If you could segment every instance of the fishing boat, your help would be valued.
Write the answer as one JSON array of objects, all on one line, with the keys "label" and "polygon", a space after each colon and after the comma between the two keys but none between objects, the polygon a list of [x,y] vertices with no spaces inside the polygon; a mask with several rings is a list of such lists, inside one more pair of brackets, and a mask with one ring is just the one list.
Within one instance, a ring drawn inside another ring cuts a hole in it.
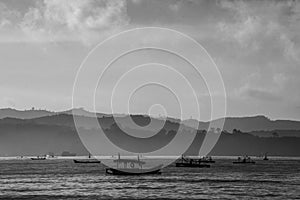
[{"label": "fishing boat", "polygon": [[242,158],[243,157],[238,157],[237,161],[233,161],[233,164],[255,164],[255,160],[254,162],[249,156],[245,156]]},{"label": "fishing boat", "polygon": [[82,163],[89,164],[96,163],[100,163],[102,162],[96,159],[92,159],[91,156],[91,154],[89,154],[88,159],[75,159],[73,160],[75,164],[76,163]]},{"label": "fishing boat", "polygon": [[101,163],[101,161],[92,159],[90,160],[73,160],[75,164],[76,163],[87,163],[85,164],[94,163]]},{"label": "fishing boat", "polygon": [[214,161],[211,156],[205,156],[201,158],[200,162],[205,163],[215,163],[215,159]]},{"label": "fishing boat", "polygon": [[31,160],[46,160],[46,156],[39,156],[31,158]]},{"label": "fishing boat", "polygon": [[185,157],[182,155],[181,159],[177,160],[176,164],[175,162],[176,167],[184,167],[201,168],[208,168],[211,166],[208,164],[203,164],[202,159],[200,158],[189,158]]},{"label": "fishing boat", "polygon": [[264,161],[270,160],[269,159],[267,156],[267,154],[266,152],[263,158]]},{"label": "fishing boat", "polygon": [[113,161],[114,162],[118,165],[117,166],[116,168],[106,168],[106,173],[110,175],[146,175],[161,174],[161,170],[163,165],[159,165],[155,167],[151,168],[143,168],[143,165],[146,164],[144,161],[140,161],[139,157],[138,155],[138,160],[132,159],[122,159],[121,160],[120,155],[118,155],[118,159]]}]

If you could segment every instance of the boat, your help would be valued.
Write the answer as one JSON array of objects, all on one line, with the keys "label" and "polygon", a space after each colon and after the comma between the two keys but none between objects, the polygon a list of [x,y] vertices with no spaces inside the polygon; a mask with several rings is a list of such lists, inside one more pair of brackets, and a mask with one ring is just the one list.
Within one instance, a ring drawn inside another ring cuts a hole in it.
[{"label": "boat", "polygon": [[249,156],[244,156],[243,158],[239,157],[238,157],[237,161],[233,161],[233,164],[255,164],[255,160],[254,162]]},{"label": "boat", "polygon": [[84,159],[86,160],[74,160],[76,159],[72,160],[75,162],[73,163],[88,163],[86,164],[93,163],[101,163],[101,161],[93,159],[89,160]]},{"label": "boat", "polygon": [[270,160],[269,159],[267,156],[267,154],[266,152],[263,158],[264,161]]},{"label": "boat", "polygon": [[89,154],[88,159],[75,159],[73,160],[75,164],[76,163],[84,163],[88,164],[95,163],[100,163],[102,162],[96,159],[92,159],[91,156],[91,154]]},{"label": "boat", "polygon": [[200,162],[205,163],[215,163],[215,159],[214,161],[211,156],[205,156],[201,158]]},{"label": "boat", "polygon": [[46,160],[46,156],[39,156],[31,158],[31,160]]},{"label": "boat", "polygon": [[154,174],[158,175],[161,174],[161,169],[163,165],[160,165],[152,168],[144,169],[137,168],[133,169],[127,168],[128,169],[112,168],[106,168],[106,173],[112,175],[156,175]]},{"label": "boat", "polygon": [[105,173],[111,175],[157,175],[161,174],[161,170],[163,165],[159,165],[152,168],[143,168],[143,165],[146,164],[145,162],[141,161],[140,160],[138,155],[138,160],[132,159],[121,159],[119,155],[117,160],[112,161],[114,162],[118,165],[117,166],[116,168],[106,168]]},{"label": "boat", "polygon": [[201,168],[208,168],[211,166],[208,164],[203,164],[203,160],[198,158],[189,158],[185,157],[182,155],[181,159],[177,160],[177,162],[175,164],[176,167],[184,167]]}]

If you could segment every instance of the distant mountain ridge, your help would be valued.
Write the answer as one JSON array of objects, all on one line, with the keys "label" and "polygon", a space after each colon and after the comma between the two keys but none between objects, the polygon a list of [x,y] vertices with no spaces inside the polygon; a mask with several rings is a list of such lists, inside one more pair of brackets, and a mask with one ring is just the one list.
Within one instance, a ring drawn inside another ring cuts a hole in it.
[{"label": "distant mountain ridge", "polygon": [[27,119],[31,119],[41,117],[54,115],[56,113],[54,112],[53,112],[45,110],[37,110],[33,109],[29,110],[25,110],[23,111],[10,108],[2,108],[4,109],[0,109],[0,119],[7,118]]},{"label": "distant mountain ridge", "polygon": [[[232,132],[234,128],[240,130],[244,132],[269,131],[278,130],[300,130],[300,121],[284,120],[272,120],[262,115],[257,116],[243,117],[226,117],[223,130],[230,132]],[[5,118],[28,119],[33,119],[36,121],[47,123],[54,123],[50,120],[58,120],[55,116],[60,115],[72,115],[72,114],[83,117],[88,118],[84,119],[88,125],[89,124],[88,120],[89,117],[93,117],[96,115],[94,113],[87,111],[82,108],[76,108],[65,111],[59,112],[55,112],[44,110],[26,110],[22,111],[9,108],[4,109],[0,109],[0,120]],[[210,122],[204,122],[198,121],[194,119],[190,119],[184,120],[181,123],[188,127],[196,127],[193,125],[198,124],[198,129],[202,130],[208,128]],[[73,120],[72,117],[65,117],[64,119],[68,121],[60,121],[61,119],[56,122],[63,126],[63,123],[69,123],[73,124]],[[97,118],[110,117],[113,115],[109,114],[97,113]],[[123,114],[115,115],[115,117],[122,118],[127,116]],[[179,122],[181,121],[177,119],[167,118],[171,121],[175,122]],[[157,120],[161,120],[163,119],[155,118]]]},{"label": "distant mountain ridge", "polygon": [[[0,119],[8,118],[27,119],[31,119],[44,117],[62,114],[73,115],[88,117],[94,117],[95,115],[95,113],[87,111],[82,108],[75,108],[64,111],[58,112],[43,110],[39,109],[21,110],[14,109],[10,108],[3,108],[1,109],[0,110]],[[96,113],[97,117],[110,116],[112,116],[110,114],[98,113]],[[116,114],[116,116],[126,116],[121,114],[120,114]]]},{"label": "distant mountain ridge", "polygon": [[[225,121],[223,129],[232,133],[233,129],[237,129],[245,132],[258,131],[262,131],[283,130],[300,130],[300,121],[284,120],[272,120],[262,115],[257,115],[259,116],[243,117],[229,117],[225,118]],[[199,126],[198,125],[199,129],[207,129],[209,125],[209,122],[198,122]],[[194,119],[190,119],[188,120],[184,120],[183,123],[184,124],[188,126],[192,126],[190,125],[196,123]],[[216,121],[220,120],[221,119],[217,119]]]},{"label": "distant mountain ridge", "polygon": [[[9,110],[10,117],[4,115],[3,108],[0,112],[0,114],[6,118],[0,119],[0,155],[37,155],[52,152],[59,156],[64,151],[74,152],[78,155],[87,155],[88,152],[82,143],[76,129],[72,113],[73,109],[63,112],[53,112],[36,110],[38,112],[28,111],[24,111],[16,112]],[[226,131],[223,132],[218,143],[211,153],[213,155],[239,155],[244,154],[251,155],[255,155],[268,152],[272,155],[285,155],[300,156],[300,122],[296,121],[280,120],[273,121],[263,116],[255,116],[257,117],[234,118],[227,118],[224,126]],[[196,130],[190,127],[191,123],[199,123],[199,129],[204,129],[208,126],[208,122],[202,122],[185,120],[181,123],[185,124],[179,127],[180,121],[169,117],[159,133],[152,129],[142,131],[133,127],[128,124],[128,119],[132,119],[137,125],[146,126],[149,122],[154,123],[154,127],[158,127],[161,123],[163,119],[157,118],[151,118],[145,115],[119,115],[115,118],[110,115],[97,113],[99,123],[102,129],[107,133],[111,140],[120,141],[126,147],[133,148],[138,143],[140,148],[144,148],[143,140],[136,139],[130,140],[127,136],[123,134],[123,130],[136,135],[153,135],[151,142],[159,147],[165,145],[173,138],[177,131],[187,134],[191,134]],[[92,137],[88,139],[95,145],[103,145],[101,141],[97,141],[92,138],[99,133],[99,127],[91,118],[94,114],[82,109],[76,109],[74,112],[82,121],[80,129],[85,133]],[[187,152],[191,155],[197,153],[206,133],[199,130],[197,133],[197,138]],[[116,124],[117,120],[121,124],[122,130]],[[34,117],[30,119],[24,119],[16,118],[16,116],[25,118]],[[108,152],[105,153],[110,155],[118,152]],[[234,129],[242,130],[240,131],[230,131]],[[170,155],[175,151],[170,150]],[[102,155],[106,152],[98,152]],[[264,128],[266,131],[259,131]],[[23,113],[29,113],[27,116]]]},{"label": "distant mountain ridge", "polygon": [[[33,119],[25,119],[6,118],[0,120],[0,156],[35,155],[42,155],[52,151],[55,155],[59,155],[65,151],[73,152],[79,155],[87,155],[88,152],[82,143],[74,125],[73,116],[65,114],[61,114],[52,116]],[[288,156],[300,156],[300,137],[258,137],[245,132],[236,131],[232,133],[222,132],[221,137],[209,155],[261,155],[267,151],[269,155]],[[123,131],[118,127],[112,117],[99,118],[99,122],[106,133],[112,141],[118,141],[131,151],[135,152],[136,148],[141,148],[147,151],[152,149],[145,149],[146,146],[141,139],[131,139],[124,135],[122,135]],[[162,130],[153,135],[151,144],[155,144],[156,149],[168,143],[175,135],[177,130],[186,134],[193,134],[187,128],[180,129],[178,124],[168,121],[164,126]],[[198,131],[196,136],[191,146],[184,154],[187,155],[197,155],[202,144],[205,134],[210,134],[203,131]],[[99,130],[88,124],[91,127],[81,128],[84,134],[89,135],[88,140],[91,145],[105,145],[105,141],[97,140],[95,136],[99,134]],[[112,155],[118,153],[111,149],[102,150],[96,155]],[[125,129],[130,133],[137,132],[142,134],[143,132],[126,127]],[[141,122],[145,118],[142,116],[134,116]],[[173,155],[174,149],[170,149],[166,155]],[[82,119],[89,121],[87,117],[82,117]],[[144,133],[151,132],[147,129]],[[182,140],[179,140],[180,145]],[[153,146],[147,146],[152,148]],[[173,146],[175,149],[177,146]]]}]

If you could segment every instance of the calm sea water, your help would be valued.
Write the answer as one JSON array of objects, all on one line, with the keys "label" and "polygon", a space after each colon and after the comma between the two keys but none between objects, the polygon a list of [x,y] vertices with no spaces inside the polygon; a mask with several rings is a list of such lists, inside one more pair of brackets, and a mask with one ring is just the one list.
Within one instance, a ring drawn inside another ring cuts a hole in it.
[{"label": "calm sea water", "polygon": [[104,168],[101,164],[76,164],[71,160],[50,160],[42,161],[20,160],[4,160],[0,161],[0,198],[5,199],[153,199],[157,198],[164,199],[300,199],[300,160],[272,160],[266,161],[258,160],[255,165],[233,165],[232,160],[226,159],[219,159],[209,168],[178,168],[170,166],[162,170],[162,175],[149,176],[115,176],[105,175]]}]

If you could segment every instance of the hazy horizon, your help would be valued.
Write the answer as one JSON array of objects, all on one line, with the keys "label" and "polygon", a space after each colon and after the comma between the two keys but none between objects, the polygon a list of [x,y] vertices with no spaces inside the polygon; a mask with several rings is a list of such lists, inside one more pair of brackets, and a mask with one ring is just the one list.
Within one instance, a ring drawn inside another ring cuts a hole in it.
[{"label": "hazy horizon", "polygon": [[[52,110],[45,108],[40,108],[33,107],[24,109],[20,109],[11,107],[0,107],[0,110],[6,109],[10,109],[18,111],[41,111],[53,112],[58,113],[72,110],[77,109],[79,110],[82,109],[85,111],[93,113],[94,112],[81,107],[79,108],[70,108],[62,110]],[[265,117],[271,120],[283,120],[300,121],[300,120],[296,119],[284,118],[270,118],[269,116],[262,114],[256,114],[252,115],[248,115],[234,116],[230,116],[226,115],[225,118],[240,118],[257,117],[261,117],[259,116]],[[153,117],[158,118],[162,118],[166,117],[176,119],[181,119],[173,116],[163,116],[153,115],[149,115],[149,113],[131,113],[129,114],[136,115],[144,115]],[[114,115],[127,115],[127,113],[109,113],[98,111],[95,112],[101,114]],[[184,118],[180,120],[187,120],[191,119],[201,121],[201,120],[194,118]],[[212,120],[216,120],[221,118],[214,118],[216,119],[210,119]],[[205,121],[205,120],[201,122],[207,122],[211,120]]]}]

